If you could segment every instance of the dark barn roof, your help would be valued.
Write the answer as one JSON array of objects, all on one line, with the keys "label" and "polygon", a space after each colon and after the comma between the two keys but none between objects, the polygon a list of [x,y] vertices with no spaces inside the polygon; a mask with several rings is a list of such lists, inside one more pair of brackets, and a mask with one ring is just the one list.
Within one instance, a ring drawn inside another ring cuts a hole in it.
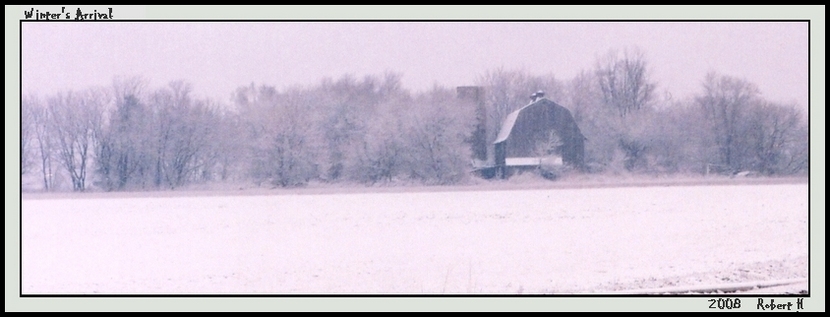
[{"label": "dark barn roof", "polygon": [[541,98],[509,114],[505,120],[494,143],[498,147],[503,147],[502,153],[503,157],[496,159],[503,162],[505,157],[531,157],[538,156],[536,152],[538,144],[548,138],[552,129],[563,143],[559,149],[564,163],[578,167],[582,167],[584,162],[584,143],[585,139],[568,109],[546,98]]}]

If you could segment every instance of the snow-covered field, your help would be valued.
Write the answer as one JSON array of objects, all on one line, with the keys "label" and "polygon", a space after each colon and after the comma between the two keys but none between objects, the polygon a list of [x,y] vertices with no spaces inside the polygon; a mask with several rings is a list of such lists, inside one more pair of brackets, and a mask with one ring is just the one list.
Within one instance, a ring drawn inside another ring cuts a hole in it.
[{"label": "snow-covered field", "polygon": [[33,199],[24,197],[22,204],[22,294],[456,294],[460,293],[531,294],[608,292],[626,289],[807,277],[808,214],[807,183],[799,184],[597,188],[494,191],[417,192],[357,194],[186,196],[176,197],[103,197],[78,195],[72,198]]}]

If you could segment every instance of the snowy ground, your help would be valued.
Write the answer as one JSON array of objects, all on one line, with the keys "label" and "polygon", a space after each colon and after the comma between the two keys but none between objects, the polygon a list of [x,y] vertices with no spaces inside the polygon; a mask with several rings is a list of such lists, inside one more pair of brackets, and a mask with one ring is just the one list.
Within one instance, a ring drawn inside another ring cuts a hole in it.
[{"label": "snowy ground", "polygon": [[509,191],[402,192],[363,194],[255,195],[148,197],[75,196],[71,198],[35,199],[24,197],[22,204],[22,294],[421,294],[491,293],[498,294],[600,293],[630,289],[807,277],[808,208],[806,183],[792,184],[648,187],[566,188]]}]

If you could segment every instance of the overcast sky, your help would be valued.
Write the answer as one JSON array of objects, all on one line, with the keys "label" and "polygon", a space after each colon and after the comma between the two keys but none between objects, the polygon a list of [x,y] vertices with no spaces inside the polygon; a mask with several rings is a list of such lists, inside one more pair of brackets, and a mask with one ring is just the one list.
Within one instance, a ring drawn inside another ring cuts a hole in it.
[{"label": "overcast sky", "polygon": [[50,94],[59,91],[109,85],[114,76],[143,76],[153,88],[173,80],[183,79],[192,83],[196,95],[226,102],[237,87],[251,83],[273,85],[280,89],[293,85],[313,85],[325,77],[338,78],[347,73],[358,77],[390,71],[402,74],[403,87],[413,91],[429,89],[435,83],[449,87],[474,84],[477,77],[487,71],[502,67],[508,70],[523,70],[536,75],[552,74],[561,80],[569,80],[581,71],[593,68],[598,57],[612,50],[639,49],[644,54],[660,93],[668,92],[677,100],[700,91],[701,82],[707,72],[713,71],[746,79],[758,85],[764,97],[772,101],[797,103],[806,110],[808,97],[808,24],[791,22],[683,22],[367,22],[211,22],[55,23],[22,23],[22,84],[24,93]]}]

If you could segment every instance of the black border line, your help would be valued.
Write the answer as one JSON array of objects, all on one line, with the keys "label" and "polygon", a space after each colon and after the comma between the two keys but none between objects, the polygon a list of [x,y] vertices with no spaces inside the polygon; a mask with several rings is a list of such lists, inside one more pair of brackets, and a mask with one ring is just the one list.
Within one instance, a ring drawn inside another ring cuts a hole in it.
[{"label": "black border line", "polygon": [[811,66],[811,21],[807,19],[807,50],[808,54],[807,63],[807,72],[808,82],[807,89],[808,93],[807,106],[807,112],[806,116],[807,122],[807,172],[808,184],[807,199],[808,197],[807,206],[808,215],[807,228],[808,235],[807,244],[807,251],[808,257],[807,261],[808,269],[807,294],[808,298],[812,294],[811,263],[812,258],[811,255],[811,212],[812,214],[811,201],[810,179],[811,175],[810,168],[811,149],[810,138],[811,128],[810,130],[811,96]]},{"label": "black border line", "polygon": [[810,152],[811,62],[811,19],[557,19],[553,20],[547,19],[277,19],[175,19],[165,20],[161,19],[87,20],[47,20],[19,19],[19,26],[19,94],[21,111],[19,116],[20,132],[22,136],[22,58],[22,33],[23,23],[53,23],[57,22],[92,23],[100,22],[107,23],[129,22],[152,23],[178,22],[257,23],[282,23],[305,22],[309,23],[332,22],[344,22],[401,23],[412,22],[435,23],[490,23],[497,22],[536,23],[570,23],[574,22],[595,23],[630,23],[634,22],[651,23],[716,23],[735,22],[758,23],[790,23],[794,22],[807,23],[807,74],[808,78],[807,123],[807,160],[808,198],[807,245],[808,283],[807,294],[786,294],[764,293],[738,294],[729,293],[719,294],[563,294],[409,294],[362,294],[358,293],[346,294],[329,293],[311,294],[180,294],[170,293],[148,294],[23,294],[22,289],[22,181],[20,177],[19,244],[19,298],[26,298],[411,298],[497,298],[501,297],[512,298],[664,298],[668,297],[685,298],[753,298],[768,297],[791,298],[811,298],[811,229]]},{"label": "black border line", "polygon": [[296,23],[300,22],[317,23],[323,22],[342,23],[352,22],[383,23],[462,23],[466,22],[475,23],[592,23],[630,23],[634,22],[653,23],[732,23],[740,22],[753,23],[765,23],[810,22],[810,19],[459,19],[455,18],[451,19],[243,19],[213,19],[195,18],[193,19],[172,19],[168,20],[158,19],[128,19],[96,20],[77,20],[67,19],[47,20],[21,19],[20,22],[31,23],[95,23],[144,22],[162,23],[167,22],[206,22],[229,23]]},{"label": "black border line", "polygon": [[161,293],[157,294],[24,294],[20,295],[21,298],[502,298],[627,298],[666,298],[670,297],[683,298],[758,298],[763,297],[786,298],[811,298],[810,294],[751,293],[747,294],[722,293],[718,294],[592,294],[588,293],[570,294],[502,294],[498,293],[484,294],[409,294],[405,293],[395,294],[348,293],[292,294],[273,293],[251,294],[235,293],[225,294],[190,294]]},{"label": "black border line", "polygon": [[[22,207],[23,178],[22,173],[19,182],[19,196],[18,198],[20,203],[19,222],[19,248],[18,252],[19,260],[19,297],[23,295],[22,286],[23,275],[22,273],[23,269],[22,260],[22,234],[23,228],[22,224],[23,220]],[[20,82],[19,87],[19,107],[20,111],[19,116],[20,135],[22,136],[23,124],[22,126],[23,110],[22,103],[23,91],[22,86],[23,88],[22,61],[23,57],[22,50],[22,32],[23,20],[21,20],[19,24],[19,78]],[[25,154],[20,151],[20,161],[22,162],[23,157]]]}]

